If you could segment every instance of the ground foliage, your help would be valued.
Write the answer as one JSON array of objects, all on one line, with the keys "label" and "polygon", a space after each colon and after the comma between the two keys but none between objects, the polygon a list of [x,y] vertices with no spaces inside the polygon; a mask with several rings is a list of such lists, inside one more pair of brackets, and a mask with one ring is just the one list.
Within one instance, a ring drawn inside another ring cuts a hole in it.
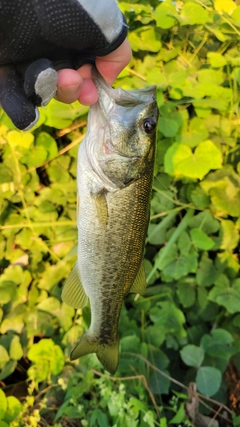
[{"label": "ground foliage", "polygon": [[[76,103],[70,106],[53,101],[41,114],[40,122],[34,131],[25,133],[17,131],[1,110],[0,117],[0,147],[1,151],[0,178],[1,233],[0,238],[0,370],[0,427],[35,426],[145,426],[192,425],[185,409],[189,384],[195,381],[198,392],[228,406],[236,412],[232,417],[225,411],[223,425],[240,425],[239,412],[240,395],[236,385],[239,378],[240,364],[240,286],[239,263],[240,191],[239,97],[240,85],[240,8],[232,0],[165,2],[155,0],[119,1],[129,23],[129,37],[134,53],[134,59],[117,81],[115,86],[131,89],[157,84],[160,113],[157,156],[151,208],[151,219],[145,252],[145,263],[148,280],[147,294],[135,300],[133,296],[127,297],[122,311],[120,323],[121,349],[119,366],[116,377],[111,379],[104,373],[94,354],[72,364],[69,360],[70,350],[90,322],[90,307],[75,311],[61,302],[61,289],[76,259],[76,166],[78,145],[85,133],[87,109]],[[235,383],[229,379],[229,365],[236,378]],[[199,411],[212,416],[211,411],[202,406]],[[218,409],[213,403],[206,402],[213,408]]]}]

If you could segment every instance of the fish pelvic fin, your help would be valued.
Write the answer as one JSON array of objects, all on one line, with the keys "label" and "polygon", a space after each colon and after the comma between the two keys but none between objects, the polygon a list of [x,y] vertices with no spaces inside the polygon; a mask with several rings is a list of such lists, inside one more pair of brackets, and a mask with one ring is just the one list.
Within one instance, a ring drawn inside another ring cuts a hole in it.
[{"label": "fish pelvic fin", "polygon": [[70,357],[71,360],[74,360],[91,353],[96,353],[98,359],[105,369],[111,374],[115,374],[118,365],[119,355],[119,339],[112,345],[103,344],[98,342],[97,338],[90,336],[87,332],[80,340],[76,346],[72,351]]},{"label": "fish pelvic fin", "polygon": [[95,195],[93,196],[94,198],[97,216],[99,223],[105,228],[107,227],[108,221],[108,208],[107,204],[106,195],[102,192]]},{"label": "fish pelvic fin", "polygon": [[62,293],[62,298],[63,302],[72,307],[77,308],[81,308],[85,306],[87,302],[88,298],[82,285],[78,267],[77,262],[76,262],[64,286]]},{"label": "fish pelvic fin", "polygon": [[129,293],[134,293],[142,295],[144,295],[146,291],[146,278],[144,266],[143,261],[142,262],[139,269],[139,270],[135,279],[129,291]]}]

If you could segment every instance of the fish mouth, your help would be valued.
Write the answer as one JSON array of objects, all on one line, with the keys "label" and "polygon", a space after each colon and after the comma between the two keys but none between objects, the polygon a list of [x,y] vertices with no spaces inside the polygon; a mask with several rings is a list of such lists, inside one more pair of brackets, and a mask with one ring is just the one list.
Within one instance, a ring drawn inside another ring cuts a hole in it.
[{"label": "fish mouth", "polygon": [[99,103],[102,110],[106,118],[111,112],[114,107],[114,104],[121,106],[126,106],[133,107],[140,104],[146,104],[156,103],[156,86],[151,86],[147,88],[136,90],[125,90],[120,88],[116,89],[111,88],[106,82],[97,70],[95,67],[93,70],[93,80],[97,89],[99,97]]}]

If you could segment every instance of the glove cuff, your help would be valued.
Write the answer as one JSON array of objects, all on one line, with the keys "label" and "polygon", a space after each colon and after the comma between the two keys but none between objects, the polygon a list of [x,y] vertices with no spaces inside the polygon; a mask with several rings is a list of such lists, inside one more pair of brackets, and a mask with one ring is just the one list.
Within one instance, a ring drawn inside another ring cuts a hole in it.
[{"label": "glove cuff", "polygon": [[122,14],[123,18],[122,29],[120,33],[116,39],[110,44],[106,47],[100,50],[99,49],[95,51],[91,49],[91,54],[95,56],[105,56],[117,49],[123,42],[127,36],[128,32],[128,27],[124,14]]}]

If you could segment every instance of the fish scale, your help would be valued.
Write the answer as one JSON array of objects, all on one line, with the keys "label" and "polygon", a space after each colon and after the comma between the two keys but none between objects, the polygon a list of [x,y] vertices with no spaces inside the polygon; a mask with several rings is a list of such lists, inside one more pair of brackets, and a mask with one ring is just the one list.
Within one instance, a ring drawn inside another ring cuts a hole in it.
[{"label": "fish scale", "polygon": [[156,137],[155,132],[158,114],[155,88],[132,91],[115,90],[109,87],[95,71],[95,83],[99,93],[99,101],[90,109],[87,133],[79,149],[78,162],[78,187],[79,207],[77,219],[78,227],[78,260],[64,287],[62,297],[66,303],[77,308],[84,306],[89,297],[91,308],[91,323],[89,329],[70,354],[72,360],[90,353],[95,353],[102,364],[111,374],[115,373],[118,363],[118,349],[119,345],[118,326],[119,318],[124,297],[130,292],[145,294],[146,282],[143,264],[143,253],[148,224],[155,154]]}]

